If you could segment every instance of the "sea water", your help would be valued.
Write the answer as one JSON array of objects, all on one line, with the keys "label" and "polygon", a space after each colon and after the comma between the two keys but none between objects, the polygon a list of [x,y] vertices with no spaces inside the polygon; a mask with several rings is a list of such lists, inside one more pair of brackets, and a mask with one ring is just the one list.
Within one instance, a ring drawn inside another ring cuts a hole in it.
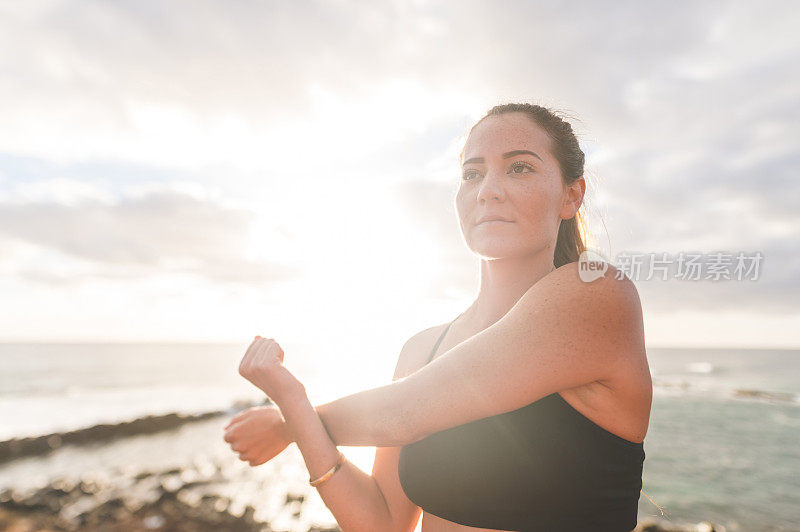
[{"label": "sea water", "polygon": [[[725,525],[730,530],[800,530],[800,351],[760,349],[651,349],[647,351],[655,388],[650,423],[644,446],[646,454],[638,517],[658,516],[680,524],[708,520]],[[169,412],[194,413],[228,408],[234,400],[258,400],[265,396],[238,376],[238,363],[246,346],[235,344],[0,344],[0,440],[53,433]],[[331,365],[316,360],[309,354],[294,349],[290,366],[302,379],[311,396],[334,398],[345,374],[353,374],[350,367],[331,379]],[[384,385],[390,380],[365,360],[365,372],[360,372],[360,388]],[[372,454],[363,454],[356,464],[370,472]],[[0,466],[0,477],[12,467],[13,463]],[[648,496],[663,509],[665,515],[649,500]]]}]

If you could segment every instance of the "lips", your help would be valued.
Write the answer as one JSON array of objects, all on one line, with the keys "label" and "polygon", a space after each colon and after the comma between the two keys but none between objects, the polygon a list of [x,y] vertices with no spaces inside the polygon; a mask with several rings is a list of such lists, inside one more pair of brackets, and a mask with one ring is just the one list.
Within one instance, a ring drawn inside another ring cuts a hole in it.
[{"label": "lips", "polygon": [[512,222],[514,221],[498,215],[487,215],[482,217],[477,220],[476,225],[479,225],[485,222],[495,221],[508,222]]}]

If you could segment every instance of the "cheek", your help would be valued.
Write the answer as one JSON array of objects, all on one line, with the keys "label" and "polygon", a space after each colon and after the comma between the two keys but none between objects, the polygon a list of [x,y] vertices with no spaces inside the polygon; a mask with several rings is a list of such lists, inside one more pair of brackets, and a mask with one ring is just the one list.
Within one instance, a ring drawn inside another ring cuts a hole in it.
[{"label": "cheek", "polygon": [[471,211],[473,203],[470,202],[463,191],[459,191],[456,196],[455,205],[456,212],[459,220],[463,222],[464,218],[468,216]]},{"label": "cheek", "polygon": [[519,196],[517,204],[519,209],[526,219],[539,222],[549,219],[557,215],[560,210],[559,196],[559,192],[549,187],[543,186],[539,184],[532,184],[524,188]]}]

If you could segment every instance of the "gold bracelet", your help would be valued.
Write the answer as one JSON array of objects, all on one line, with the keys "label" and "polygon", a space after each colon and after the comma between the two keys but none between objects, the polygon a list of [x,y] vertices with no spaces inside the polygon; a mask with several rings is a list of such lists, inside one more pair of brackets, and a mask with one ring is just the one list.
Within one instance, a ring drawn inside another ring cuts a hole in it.
[{"label": "gold bracelet", "polygon": [[339,450],[339,458],[335,466],[334,466],[328,471],[316,480],[308,479],[311,486],[317,487],[326,481],[331,477],[343,466],[346,461],[346,458],[343,453]]}]

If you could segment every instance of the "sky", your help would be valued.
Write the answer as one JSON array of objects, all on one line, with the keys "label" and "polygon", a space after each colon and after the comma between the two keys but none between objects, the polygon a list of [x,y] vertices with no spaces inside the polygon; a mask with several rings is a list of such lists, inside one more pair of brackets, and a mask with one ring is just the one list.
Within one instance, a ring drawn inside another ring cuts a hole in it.
[{"label": "sky", "polygon": [[796,2],[649,2],[413,1],[361,2],[53,1],[0,3],[0,342],[249,342],[255,334],[275,338],[281,345],[316,350],[332,364],[372,353],[372,369],[390,373],[402,343],[417,331],[451,320],[470,304],[477,293],[479,260],[464,244],[453,204],[459,181],[458,154],[470,126],[495,104],[517,101],[543,104],[568,115],[587,156],[585,211],[594,247],[610,259],[621,253],[762,253],[757,279],[725,280],[634,279],[641,298],[648,347],[800,347],[800,185],[795,175],[800,161],[800,5]]}]

